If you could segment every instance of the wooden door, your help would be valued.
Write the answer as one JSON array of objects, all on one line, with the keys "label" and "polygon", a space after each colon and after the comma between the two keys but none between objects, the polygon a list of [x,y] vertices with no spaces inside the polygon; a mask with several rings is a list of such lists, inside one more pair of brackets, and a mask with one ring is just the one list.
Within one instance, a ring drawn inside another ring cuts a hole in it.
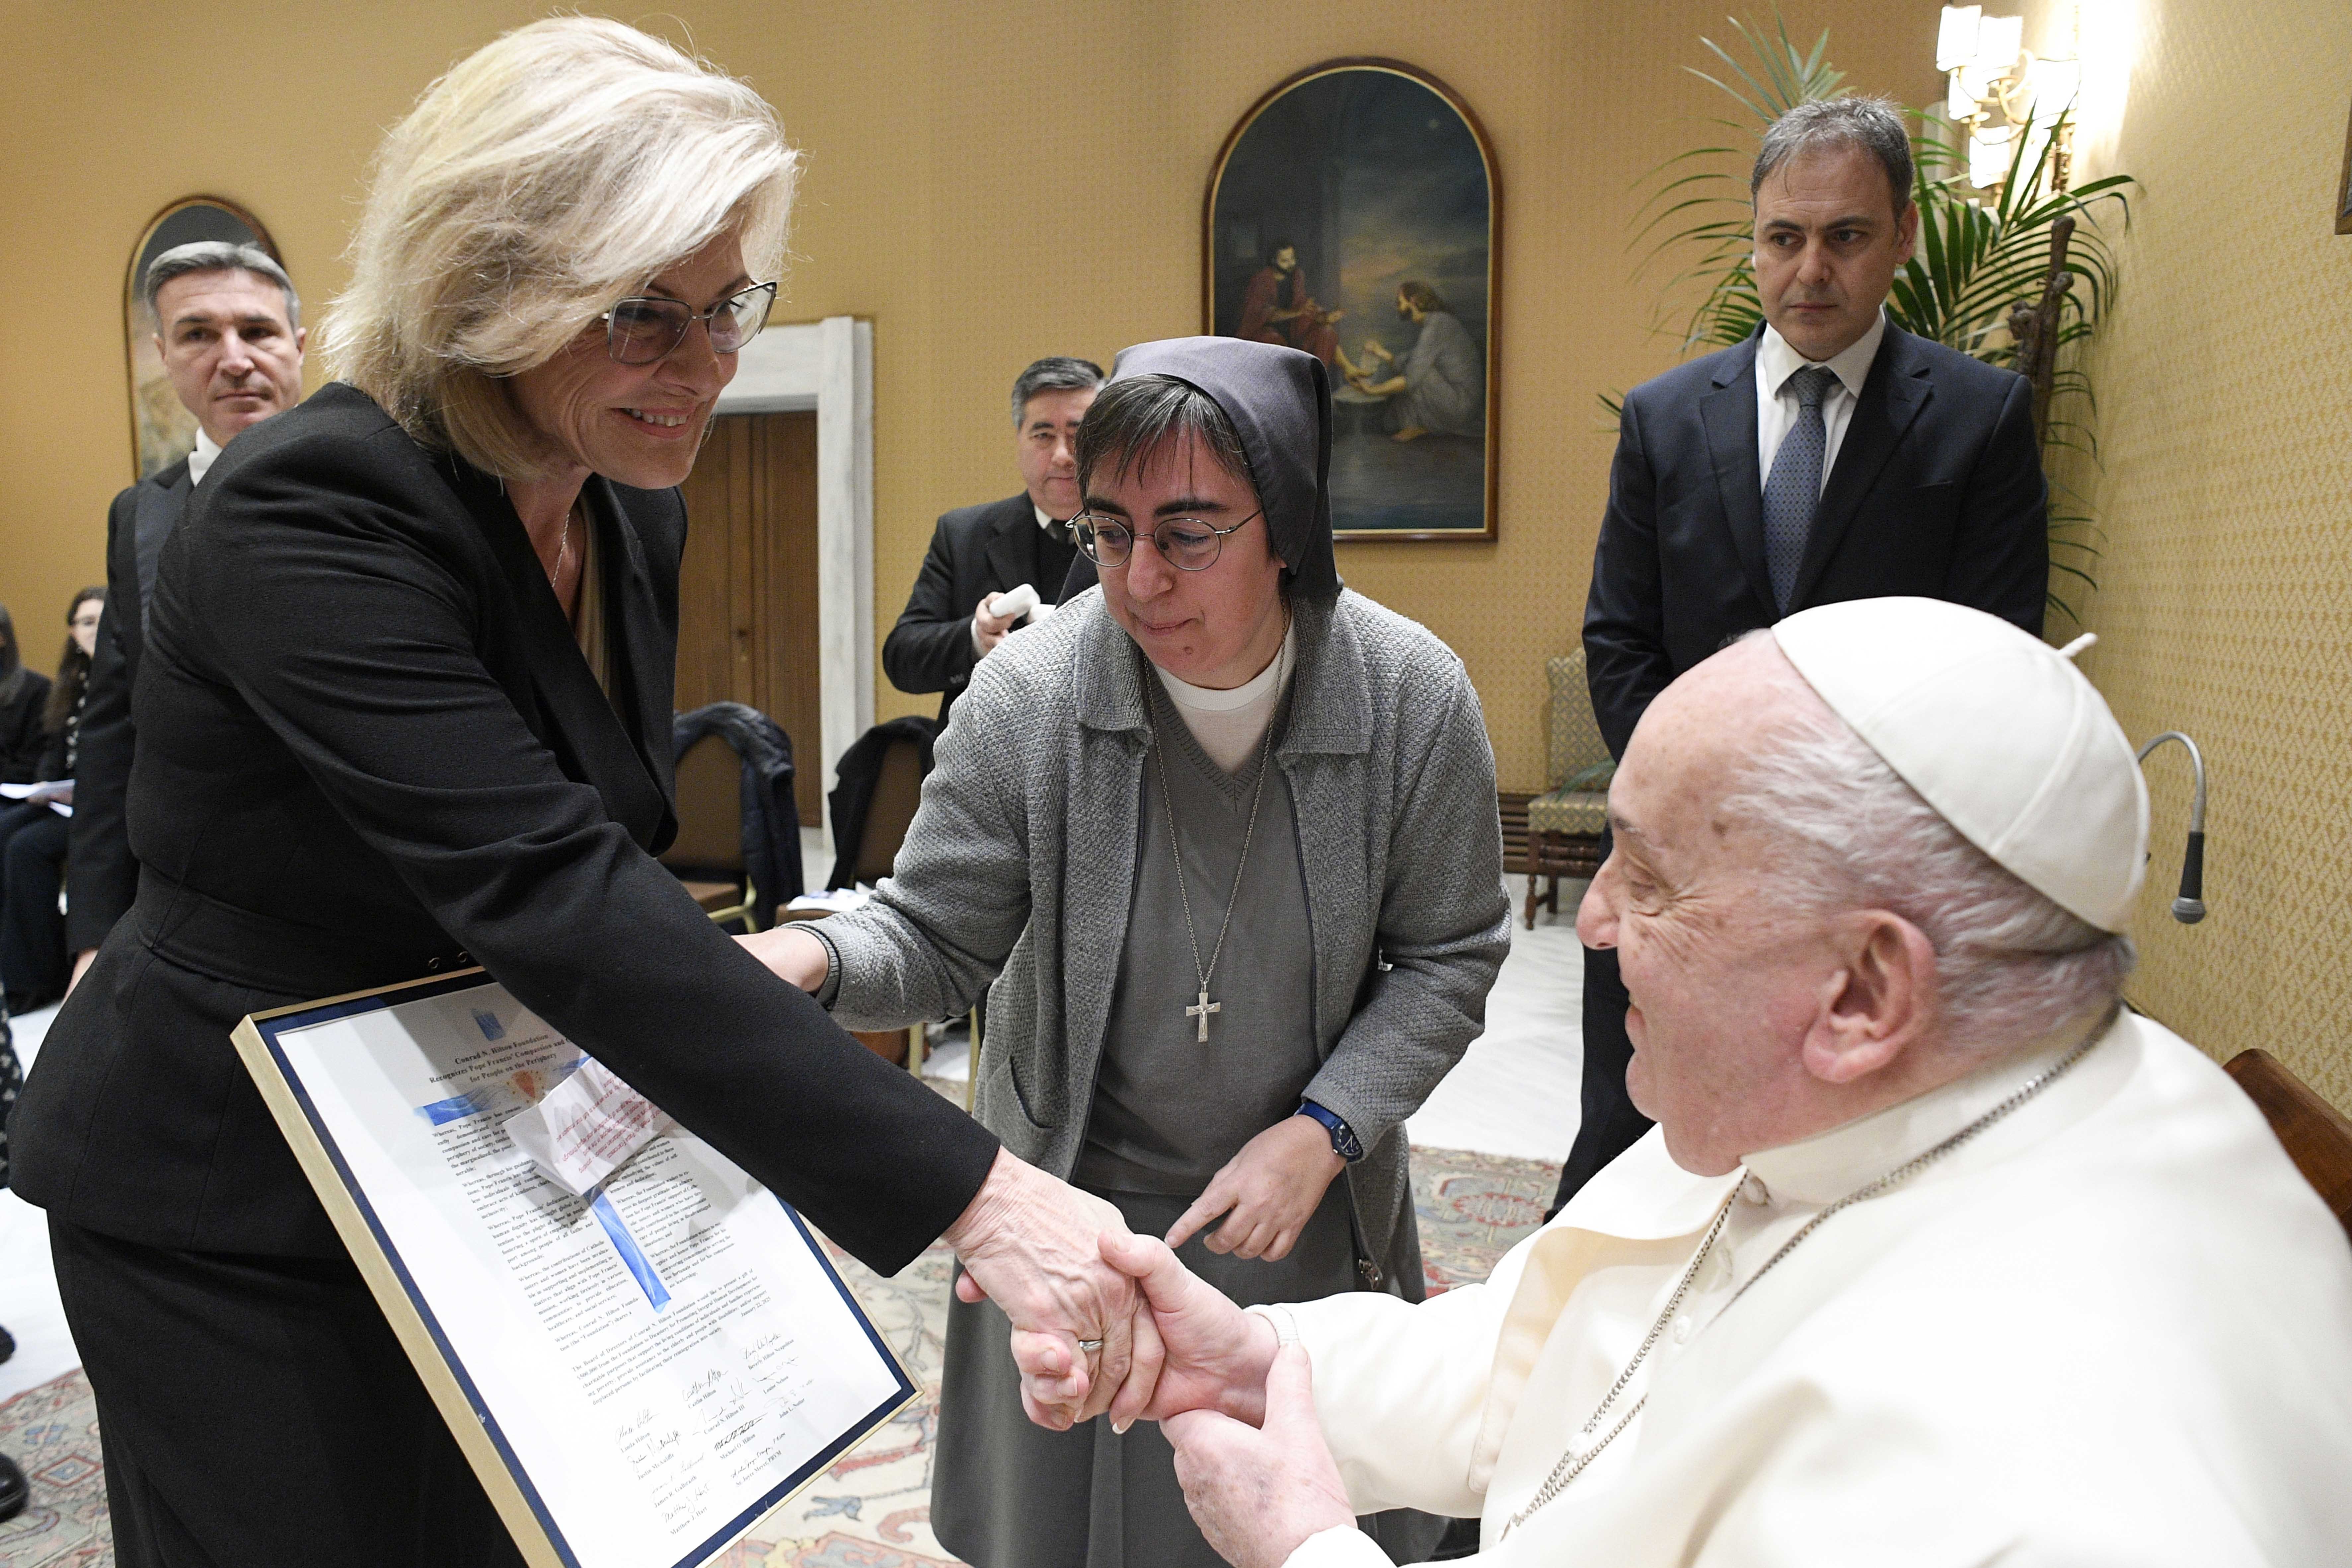
[{"label": "wooden door", "polygon": [[677,705],[682,712],[719,700],[748,703],[773,719],[793,742],[798,809],[804,826],[821,825],[824,785],[833,760],[823,755],[818,659],[816,417],[813,411],[717,416],[693,472],[682,489],[688,514],[688,539],[681,569]]}]

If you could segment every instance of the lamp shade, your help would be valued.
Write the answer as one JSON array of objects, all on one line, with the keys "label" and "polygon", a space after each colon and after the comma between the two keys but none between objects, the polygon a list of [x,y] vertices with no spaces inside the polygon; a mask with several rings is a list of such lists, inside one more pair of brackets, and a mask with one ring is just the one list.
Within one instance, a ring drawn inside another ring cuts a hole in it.
[{"label": "lamp shade", "polygon": [[1947,5],[1942,8],[1937,47],[1937,67],[1939,71],[1952,71],[1976,58],[1981,5]]}]

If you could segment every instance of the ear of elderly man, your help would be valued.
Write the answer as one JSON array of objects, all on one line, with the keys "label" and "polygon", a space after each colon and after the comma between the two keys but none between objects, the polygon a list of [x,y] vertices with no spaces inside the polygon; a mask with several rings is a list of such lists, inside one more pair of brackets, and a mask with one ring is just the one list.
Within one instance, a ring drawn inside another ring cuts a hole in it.
[{"label": "ear of elderly man", "polygon": [[[2148,814],[2133,752],[2094,689],[2057,651],[1991,616],[1936,601],[1895,598],[1824,606],[1745,638],[1673,683],[1643,716],[1611,792],[1615,847],[1580,910],[1580,935],[1619,954],[1632,1001],[1633,1098],[1658,1124],[1479,1284],[1416,1305],[1365,1295],[1241,1310],[1147,1238],[1106,1242],[1106,1254],[1143,1282],[1159,1330],[1147,1415],[1165,1424],[1192,1510],[1213,1545],[1239,1568],[1370,1568],[1390,1561],[1351,1520],[1392,1506],[1481,1518],[1482,1556],[1505,1564],[2319,1564],[2343,1562],[2352,1510],[2352,1249],[2251,1103],[2204,1054],[2122,1003]],[[1042,1384],[1067,1355],[1048,1338],[1020,1336],[1015,1355]]]}]

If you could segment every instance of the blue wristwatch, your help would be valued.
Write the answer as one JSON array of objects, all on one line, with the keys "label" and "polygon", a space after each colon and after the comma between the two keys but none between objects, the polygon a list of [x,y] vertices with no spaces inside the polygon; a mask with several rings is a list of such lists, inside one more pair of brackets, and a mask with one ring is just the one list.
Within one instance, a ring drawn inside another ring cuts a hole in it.
[{"label": "blue wristwatch", "polygon": [[1310,1100],[1302,1100],[1296,1114],[1306,1116],[1320,1123],[1328,1131],[1333,1152],[1349,1163],[1358,1163],[1365,1156],[1362,1145],[1345,1120],[1334,1112]]}]

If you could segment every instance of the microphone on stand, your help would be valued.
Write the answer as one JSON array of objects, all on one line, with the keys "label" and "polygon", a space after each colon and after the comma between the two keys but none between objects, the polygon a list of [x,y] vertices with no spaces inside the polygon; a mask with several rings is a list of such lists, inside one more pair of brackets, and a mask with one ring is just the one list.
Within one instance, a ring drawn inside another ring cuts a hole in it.
[{"label": "microphone on stand", "polygon": [[2202,921],[2208,911],[2201,897],[2207,790],[2207,773],[2200,749],[2189,736],[2176,730],[2158,734],[2138,750],[2137,758],[2143,764],[2150,754],[2166,742],[2179,742],[2189,752],[2194,771],[2194,789],[2179,891],[2171,905],[2171,913],[2179,923],[2193,924]]}]

